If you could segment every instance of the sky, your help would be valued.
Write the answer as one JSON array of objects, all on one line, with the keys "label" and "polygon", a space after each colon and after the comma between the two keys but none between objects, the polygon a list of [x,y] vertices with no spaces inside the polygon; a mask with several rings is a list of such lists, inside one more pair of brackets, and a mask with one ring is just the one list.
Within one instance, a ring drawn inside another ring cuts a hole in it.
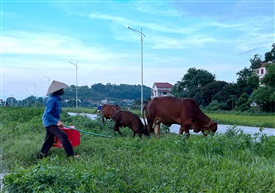
[{"label": "sky", "polygon": [[271,51],[275,32],[274,26],[275,18],[274,9],[275,5],[274,0],[204,0],[183,0],[171,1],[167,0],[147,1],[103,1],[81,0],[77,1],[39,0],[0,0],[1,11],[0,54],[0,99],[11,97],[21,100],[31,95],[39,97],[45,96],[49,85],[53,80],[61,81],[69,85],[88,86],[99,83],[142,85],[152,87],[155,82],[167,82],[174,84],[181,80],[189,68],[203,69],[215,75],[217,80],[225,81],[229,83],[236,82],[237,78],[236,73],[245,68],[251,66],[249,61],[257,53],[264,59],[264,53]]}]

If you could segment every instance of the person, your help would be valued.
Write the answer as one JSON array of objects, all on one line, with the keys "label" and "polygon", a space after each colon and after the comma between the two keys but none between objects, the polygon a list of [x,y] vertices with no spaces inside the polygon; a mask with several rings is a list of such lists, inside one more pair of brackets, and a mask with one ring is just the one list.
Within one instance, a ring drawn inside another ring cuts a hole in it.
[{"label": "person", "polygon": [[102,107],[102,105],[100,103],[97,109],[97,112],[100,113],[101,113]]},{"label": "person", "polygon": [[57,81],[54,80],[49,87],[47,94],[47,95],[51,95],[47,99],[44,112],[42,117],[42,121],[43,125],[46,129],[46,134],[45,139],[39,154],[36,158],[41,159],[47,156],[48,152],[51,148],[53,145],[55,136],[60,140],[68,157],[79,157],[79,155],[75,156],[73,148],[69,140],[67,135],[60,127],[64,126],[63,125],[62,121],[60,120],[61,104],[61,97],[64,93],[64,88],[68,87],[68,85],[64,83]]}]

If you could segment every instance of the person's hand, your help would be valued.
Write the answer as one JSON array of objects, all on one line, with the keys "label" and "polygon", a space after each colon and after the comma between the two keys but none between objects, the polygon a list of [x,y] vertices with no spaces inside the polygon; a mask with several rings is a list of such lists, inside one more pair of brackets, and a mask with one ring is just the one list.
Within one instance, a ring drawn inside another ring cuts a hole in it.
[{"label": "person's hand", "polygon": [[63,126],[63,123],[59,120],[57,123],[58,126],[61,127]]}]

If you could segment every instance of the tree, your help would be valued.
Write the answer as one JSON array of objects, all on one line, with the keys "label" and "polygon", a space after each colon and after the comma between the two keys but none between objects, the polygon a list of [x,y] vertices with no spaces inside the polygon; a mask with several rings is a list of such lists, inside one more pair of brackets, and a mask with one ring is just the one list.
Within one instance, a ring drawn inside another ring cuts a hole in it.
[{"label": "tree", "polygon": [[[247,93],[249,96],[255,88],[258,87],[258,84],[255,84],[256,78],[257,77],[250,78],[253,76],[255,76],[255,74],[253,70],[245,67],[244,69],[238,72],[237,73],[238,76],[237,81],[237,86],[238,84],[240,91],[241,89],[241,93]],[[250,79],[252,80],[249,80]]]},{"label": "tree", "polygon": [[177,83],[173,86],[171,91],[174,96],[181,98],[184,98],[182,97],[187,95],[187,92],[185,93],[183,82],[179,81],[177,81]]},{"label": "tree", "polygon": [[248,76],[247,83],[247,87],[253,90],[253,89],[257,89],[259,86],[259,79],[258,74],[257,76],[254,72],[249,78]]},{"label": "tree", "polygon": [[244,111],[248,110],[250,108],[248,99],[250,98],[248,97],[247,93],[243,93],[238,100],[237,99],[236,106],[237,110]]},{"label": "tree", "polygon": [[223,105],[216,100],[212,100],[211,102],[205,109],[209,111],[221,110],[223,108],[221,106]]},{"label": "tree", "polygon": [[275,45],[273,42],[272,47],[272,48],[270,52],[266,52],[265,55],[265,62],[269,62],[270,61],[275,62]]},{"label": "tree", "polygon": [[275,90],[271,88],[267,87],[261,87],[256,90],[254,90],[249,99],[250,102],[254,102],[261,107],[263,111],[268,112],[274,112],[275,110]]},{"label": "tree", "polygon": [[[140,100],[141,85],[133,85],[121,84],[119,85],[108,83],[104,86],[102,83],[98,83],[91,86],[92,87],[86,86],[78,86],[78,99],[82,102],[80,103],[81,107],[97,107],[101,100],[108,100],[109,103],[111,101],[117,104],[128,105],[128,104],[123,101],[124,99],[135,100]],[[63,101],[63,105],[67,107],[73,107],[75,103],[76,94],[76,90],[74,85],[69,86],[71,87],[65,88],[65,93],[63,97],[62,96]],[[144,85],[143,90],[144,99],[146,99],[150,98],[151,94],[151,88]]]},{"label": "tree", "polygon": [[[172,90],[172,94],[177,97],[181,98],[185,97],[199,99],[201,88],[210,83],[214,81],[215,81],[215,75],[203,69],[189,68],[186,74],[183,76],[182,81],[179,81],[177,82]],[[199,101],[196,102],[200,103]]]},{"label": "tree", "polygon": [[213,82],[212,82],[208,84],[203,87],[201,92],[202,100],[202,105],[204,106],[208,106],[213,99],[213,96],[221,90],[222,90],[222,88],[228,84],[227,82],[223,81],[215,81]]},{"label": "tree", "polygon": [[16,106],[17,104],[17,100],[13,97],[8,97],[6,100],[6,101],[5,105],[8,106]]},{"label": "tree", "polygon": [[261,60],[261,56],[257,54],[253,56],[255,57],[253,58],[252,58],[249,60],[251,64],[250,68],[252,69],[256,69],[260,67],[258,66],[260,66],[262,61]]},{"label": "tree", "polygon": [[274,89],[275,89],[275,64],[274,64],[267,66],[267,73],[263,78],[261,81],[261,83],[265,84],[265,85],[270,87]]},{"label": "tree", "polygon": [[235,104],[237,100],[237,98],[239,98],[241,94],[241,92],[237,84],[235,83],[230,83],[226,85],[213,96],[212,100],[216,100],[220,102],[221,103],[225,103],[226,105],[227,106],[223,106],[224,110],[233,110],[235,106]]}]

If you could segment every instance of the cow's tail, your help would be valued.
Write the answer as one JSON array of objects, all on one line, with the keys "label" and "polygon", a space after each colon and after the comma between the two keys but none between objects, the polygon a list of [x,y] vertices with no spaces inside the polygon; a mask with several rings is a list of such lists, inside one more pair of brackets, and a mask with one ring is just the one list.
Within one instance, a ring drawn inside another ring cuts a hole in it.
[{"label": "cow's tail", "polygon": [[147,125],[145,118],[145,115],[147,119],[146,112],[147,114],[146,110],[148,110],[147,107],[148,107],[148,103],[146,103],[143,108],[142,111],[142,116],[144,123],[145,128],[148,132],[149,136],[150,135]]},{"label": "cow's tail", "polygon": [[145,119],[144,112],[146,115],[146,109],[148,104],[149,103],[145,104],[142,111],[142,115],[145,127],[147,130],[147,124]]}]

